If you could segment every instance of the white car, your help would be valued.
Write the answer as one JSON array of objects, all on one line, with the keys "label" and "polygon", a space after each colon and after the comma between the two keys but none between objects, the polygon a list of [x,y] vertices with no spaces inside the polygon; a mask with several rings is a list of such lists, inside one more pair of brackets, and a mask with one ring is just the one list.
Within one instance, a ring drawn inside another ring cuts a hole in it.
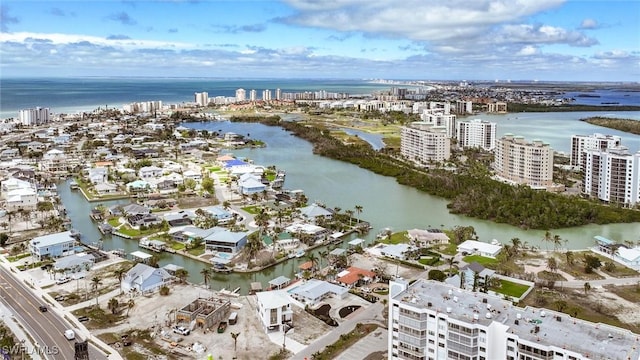
[{"label": "white car", "polygon": [[74,340],[75,338],[75,332],[71,329],[66,329],[64,333],[65,338],[69,340]]},{"label": "white car", "polygon": [[185,336],[190,334],[190,330],[182,326],[176,326],[173,328],[173,332],[181,335],[185,335]]},{"label": "white car", "polygon": [[71,279],[65,276],[66,277],[63,277],[59,278],[56,282],[56,284],[64,284],[70,281],[71,281]]}]

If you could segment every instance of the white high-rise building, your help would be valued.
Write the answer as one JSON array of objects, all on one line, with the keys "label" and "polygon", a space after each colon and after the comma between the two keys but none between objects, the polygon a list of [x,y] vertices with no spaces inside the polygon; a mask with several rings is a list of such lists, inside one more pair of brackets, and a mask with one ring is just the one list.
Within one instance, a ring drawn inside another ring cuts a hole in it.
[{"label": "white high-rise building", "polygon": [[392,281],[389,286],[388,359],[427,360],[571,360],[604,359],[640,360],[640,340],[631,331],[604,324],[589,322],[547,309],[514,306],[511,302],[494,295],[464,290],[437,281],[420,279],[410,285],[405,281]]},{"label": "white high-rise building", "polygon": [[51,118],[50,109],[46,108],[36,107],[37,108],[19,110],[18,115],[18,119],[21,124],[27,126],[33,126],[45,124],[50,122]]},{"label": "white high-rise building", "polygon": [[194,95],[195,100],[194,98],[195,103],[199,106],[204,107],[208,106],[209,102],[208,92],[204,92],[198,93],[196,92]]},{"label": "white high-rise building", "polygon": [[267,89],[264,89],[262,93],[262,100],[266,102],[271,101],[272,99],[272,94],[271,90]]},{"label": "white high-rise building", "polygon": [[444,127],[446,130],[447,137],[451,138],[455,137],[456,133],[456,115],[442,112],[441,110],[428,110],[424,111],[420,117],[423,122],[431,124],[440,127]]},{"label": "white high-rise building", "polygon": [[640,152],[632,154],[624,147],[620,147],[601,150],[586,150],[583,154],[583,194],[605,201],[612,203],[623,204],[632,206],[640,203]]},{"label": "white high-rise building", "polygon": [[461,121],[456,124],[457,129],[456,136],[459,148],[481,148],[485,150],[490,151],[495,148],[496,134],[497,125],[494,123],[479,119],[472,119],[474,120]]},{"label": "white high-rise building", "polygon": [[621,136],[605,135],[599,133],[595,133],[592,135],[573,135],[571,139],[571,155],[570,162],[571,166],[578,167],[582,166],[583,162],[583,155],[586,150],[596,150],[603,151],[608,148],[613,148],[621,146]]},{"label": "white high-rise building", "polygon": [[447,136],[445,127],[439,127],[429,123],[419,122],[413,122],[407,126],[403,126],[401,130],[401,153],[404,157],[417,163],[428,164],[431,162],[441,162],[450,158],[450,140]]},{"label": "white high-rise building", "polygon": [[241,88],[240,88],[236,90],[235,94],[236,102],[242,102],[246,100],[246,90]]},{"label": "white high-rise building", "polygon": [[549,145],[540,140],[535,140],[528,142],[521,136],[516,136],[512,134],[506,134],[496,141],[494,168],[497,176],[510,182],[517,184],[525,184],[533,188],[545,188],[549,189],[553,184],[553,150]]},{"label": "white high-rise building", "polygon": [[457,100],[455,106],[455,112],[458,114],[472,114],[473,112],[472,102],[470,101]]},{"label": "white high-rise building", "polygon": [[275,96],[277,101],[283,100],[282,99],[282,92],[280,88],[277,88],[275,92]]},{"label": "white high-rise building", "polygon": [[253,90],[250,90],[249,100],[252,102],[255,102],[257,99],[257,91],[255,89],[251,89]]}]

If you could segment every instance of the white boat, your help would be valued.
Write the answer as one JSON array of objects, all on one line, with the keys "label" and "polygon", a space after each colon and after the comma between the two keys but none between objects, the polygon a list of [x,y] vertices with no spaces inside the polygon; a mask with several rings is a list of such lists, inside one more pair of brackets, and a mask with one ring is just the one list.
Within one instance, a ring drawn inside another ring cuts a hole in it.
[{"label": "white boat", "polygon": [[304,256],[305,256],[305,251],[303,250],[299,250],[295,253],[295,257],[300,258]]}]

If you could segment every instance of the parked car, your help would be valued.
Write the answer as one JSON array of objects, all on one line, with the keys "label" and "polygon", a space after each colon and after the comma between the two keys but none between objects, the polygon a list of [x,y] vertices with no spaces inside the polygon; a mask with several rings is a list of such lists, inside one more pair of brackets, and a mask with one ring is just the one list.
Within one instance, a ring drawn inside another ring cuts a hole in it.
[{"label": "parked car", "polygon": [[190,334],[190,330],[182,326],[176,326],[173,328],[173,332],[181,335],[185,335],[185,336]]},{"label": "parked car", "polygon": [[78,321],[82,322],[86,322],[90,320],[87,316],[80,316],[79,318],[78,316]]},{"label": "parked car", "polygon": [[66,297],[62,295],[57,295],[54,299],[57,301],[62,301],[66,300]]},{"label": "parked car", "polygon": [[44,305],[40,305],[39,308],[40,311],[43,312],[47,312],[48,310],[48,308]]},{"label": "parked car", "polygon": [[224,333],[227,327],[227,322],[220,322],[218,326],[217,331],[219,333]]},{"label": "parked car", "polygon": [[70,281],[71,281],[71,279],[65,276],[66,277],[63,277],[59,278],[56,282],[56,284],[61,285],[59,284],[64,284]]},{"label": "parked car", "polygon": [[121,341],[123,346],[130,346],[132,343],[130,339],[129,340],[129,335],[125,334],[121,336]]}]

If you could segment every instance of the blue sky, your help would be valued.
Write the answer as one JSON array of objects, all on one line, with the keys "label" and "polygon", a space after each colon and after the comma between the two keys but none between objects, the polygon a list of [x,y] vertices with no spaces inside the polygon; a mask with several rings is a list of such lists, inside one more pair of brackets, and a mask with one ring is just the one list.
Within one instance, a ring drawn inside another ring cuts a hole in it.
[{"label": "blue sky", "polygon": [[43,76],[122,76],[292,78],[374,78],[440,80],[500,80],[640,81],[640,0],[623,1],[507,0],[379,0],[181,1],[23,1],[2,0],[0,4],[0,77]]}]

